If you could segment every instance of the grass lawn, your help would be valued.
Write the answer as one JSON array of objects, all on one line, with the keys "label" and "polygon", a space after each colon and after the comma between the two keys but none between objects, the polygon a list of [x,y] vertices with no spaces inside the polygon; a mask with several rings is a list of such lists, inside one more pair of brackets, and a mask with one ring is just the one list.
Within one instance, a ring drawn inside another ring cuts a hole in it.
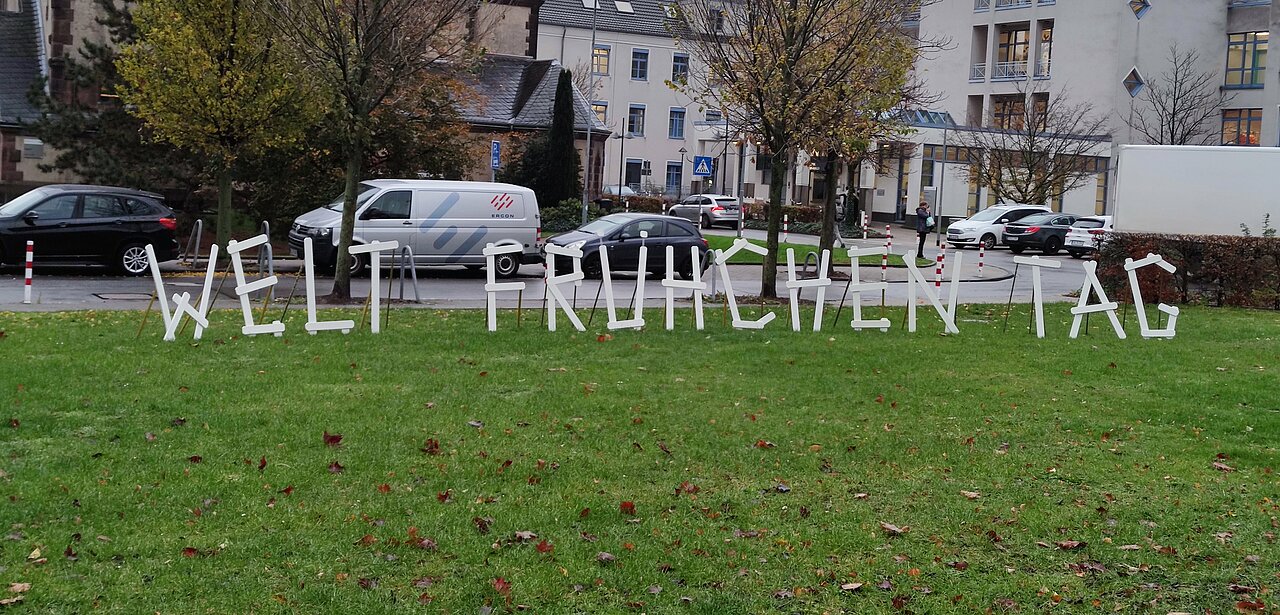
[{"label": "grass lawn", "polygon": [[[779,242],[779,264],[784,267],[786,263],[786,250],[792,247],[795,251],[796,262],[798,268],[809,252],[817,252],[817,246]],[[713,250],[718,249],[727,250],[733,245],[734,237],[707,234],[706,238],[709,248]],[[764,257],[744,250],[729,259],[729,264],[762,264]],[[851,262],[845,250],[835,249],[832,254],[833,265],[846,266]],[[879,267],[881,263],[881,255],[860,257],[860,265]],[[888,266],[899,267],[905,266],[900,254],[889,254]],[[916,259],[917,266],[928,266],[934,262],[927,259]],[[758,240],[748,240],[757,245],[764,246],[766,242]]]},{"label": "grass lawn", "polygon": [[519,331],[505,312],[498,334],[485,333],[482,313],[396,309],[383,333],[305,335],[298,310],[283,337],[238,338],[239,314],[220,310],[202,343],[164,343],[155,318],[135,342],[139,313],[0,314],[0,520],[0,598],[10,598],[9,583],[31,584],[16,612],[216,613],[271,612],[505,612],[526,604],[541,613],[725,613],[1232,612],[1241,602],[1273,613],[1280,570],[1277,437],[1280,433],[1280,313],[1185,308],[1176,340],[1140,340],[1130,313],[1130,340],[1116,340],[1097,317],[1087,338],[1066,340],[1067,306],[1050,305],[1046,341],[1026,334],[1023,306],[1002,334],[1000,316],[983,307],[961,308],[958,336],[942,336],[936,317],[923,317],[921,332],[892,331],[791,333],[784,314],[764,332],[727,331],[713,310],[705,332],[690,331],[686,312],[677,331],[547,333],[531,311]]}]

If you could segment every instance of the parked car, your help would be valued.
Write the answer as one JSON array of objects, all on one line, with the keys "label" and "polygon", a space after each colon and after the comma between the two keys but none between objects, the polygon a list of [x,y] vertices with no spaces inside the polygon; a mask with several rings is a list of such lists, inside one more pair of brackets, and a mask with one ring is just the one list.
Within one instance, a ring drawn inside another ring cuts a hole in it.
[{"label": "parked car", "polygon": [[[486,259],[482,252],[487,244],[522,246],[522,252],[495,257],[495,274],[500,277],[514,277],[522,263],[541,263],[541,224],[538,203],[532,189],[502,183],[424,180],[380,179],[362,182],[358,187],[356,219],[353,235],[353,244],[395,240],[411,249],[415,266],[442,265],[464,265],[474,269],[485,265]],[[328,205],[297,217],[288,234],[289,244],[295,255],[302,256],[304,238],[312,236],[315,264],[332,269],[335,264],[344,197],[340,196]],[[352,255],[351,268],[353,274],[361,273],[369,265],[368,254]]]},{"label": "parked car", "polygon": [[668,210],[668,215],[683,218],[699,224],[706,229],[718,224],[723,225],[736,229],[739,223],[739,207],[737,198],[725,195],[713,194],[695,194],[684,198]]},{"label": "parked car", "polygon": [[1067,231],[1077,219],[1076,215],[1050,212],[1037,214],[1025,217],[1018,221],[1006,224],[1002,239],[1004,244],[1009,246],[1011,252],[1018,255],[1029,248],[1037,248],[1047,255],[1054,254],[1063,247]]},{"label": "parked car", "polygon": [[605,185],[602,190],[602,195],[609,196],[626,197],[637,196],[636,191],[626,185]]},{"label": "parked car", "polygon": [[33,240],[36,263],[102,264],[113,267],[126,275],[137,276],[147,273],[149,266],[145,245],[152,244],[158,262],[176,259],[179,248],[176,236],[177,221],[174,212],[164,205],[161,195],[124,188],[73,184],[38,187],[0,206],[0,263],[18,264],[25,261],[25,242]]},{"label": "parked car", "polygon": [[1048,212],[1048,208],[1041,205],[1027,205],[1003,204],[990,207],[978,212],[967,219],[951,223],[948,228],[946,236],[946,244],[956,247],[976,246],[981,245],[987,249],[994,249],[1004,232],[1005,224],[1017,221],[1029,215]]},{"label": "parked car", "polygon": [[[646,269],[649,273],[666,274],[666,245],[674,246],[675,270],[685,280],[695,279],[689,249],[691,245],[699,249],[700,270],[695,274],[699,277],[709,264],[707,243],[695,225],[687,220],[653,214],[633,213],[621,213],[604,216],[568,233],[551,238],[548,243],[561,246],[581,248],[584,253],[582,266],[585,276],[595,278],[601,275],[602,269],[599,251],[602,247],[607,248],[611,271],[616,273],[637,271],[639,263],[639,250],[642,245],[648,248]],[[558,273],[571,270],[572,261],[565,257],[558,257],[555,264]],[[647,237],[640,236],[642,231],[647,232]]]},{"label": "parked car", "polygon": [[1073,258],[1081,258],[1100,249],[1107,236],[1113,229],[1113,216],[1092,216],[1078,219],[1073,223],[1066,236],[1065,248]]}]

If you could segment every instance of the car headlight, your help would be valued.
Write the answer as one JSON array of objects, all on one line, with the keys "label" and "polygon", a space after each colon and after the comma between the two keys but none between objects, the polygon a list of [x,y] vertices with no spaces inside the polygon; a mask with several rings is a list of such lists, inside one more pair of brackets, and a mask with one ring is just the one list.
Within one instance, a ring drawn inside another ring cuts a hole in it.
[{"label": "car headlight", "polygon": [[313,230],[313,235],[320,237],[327,237],[331,236],[332,232],[332,228],[317,228]]},{"label": "car headlight", "polygon": [[586,240],[580,240],[567,245],[566,247],[570,249],[581,249],[586,244]]}]

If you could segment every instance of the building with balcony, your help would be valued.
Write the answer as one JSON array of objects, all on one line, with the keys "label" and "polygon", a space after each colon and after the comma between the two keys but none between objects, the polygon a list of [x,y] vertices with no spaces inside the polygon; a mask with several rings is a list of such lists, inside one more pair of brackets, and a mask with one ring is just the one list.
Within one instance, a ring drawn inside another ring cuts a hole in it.
[{"label": "building with balcony", "polygon": [[947,50],[922,58],[915,70],[931,91],[943,98],[935,107],[954,120],[954,126],[922,123],[908,142],[881,146],[886,154],[872,172],[865,168],[859,177],[865,200],[878,217],[891,216],[903,201],[912,204],[923,198],[935,200],[945,218],[964,216],[997,201],[990,187],[970,185],[955,172],[969,152],[953,152],[957,131],[972,129],[1018,130],[1027,103],[1041,108],[1064,94],[1076,103],[1087,102],[1108,121],[1108,137],[1097,146],[1093,180],[1049,204],[1052,208],[1079,214],[1105,214],[1112,210],[1115,153],[1118,145],[1149,142],[1126,121],[1145,104],[1141,97],[1149,82],[1168,72],[1170,47],[1176,43],[1182,52],[1194,50],[1199,57],[1198,71],[1209,72],[1227,99],[1211,123],[1212,143],[1235,146],[1280,145],[1280,75],[1266,66],[1270,32],[1280,24],[1280,7],[1267,0],[1198,0],[1191,2],[1160,2],[1150,0],[943,0],[924,6],[918,24],[923,37],[951,41]]}]

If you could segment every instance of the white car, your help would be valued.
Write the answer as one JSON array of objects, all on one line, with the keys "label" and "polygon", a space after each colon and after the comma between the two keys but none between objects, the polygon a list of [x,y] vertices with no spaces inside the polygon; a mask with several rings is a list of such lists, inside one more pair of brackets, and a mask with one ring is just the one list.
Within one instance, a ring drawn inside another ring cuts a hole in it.
[{"label": "white car", "polygon": [[1066,237],[1065,248],[1073,258],[1081,258],[1100,249],[1107,236],[1113,229],[1113,216],[1091,216],[1078,219],[1068,231]]},{"label": "white car", "polygon": [[986,208],[967,219],[951,223],[948,228],[946,236],[947,244],[957,248],[981,245],[987,249],[992,249],[998,244],[1008,222],[1013,222],[1032,214],[1049,212],[1048,208],[1041,205],[1002,204]]},{"label": "white car", "polygon": [[626,197],[637,196],[637,193],[631,187],[624,185],[607,185],[603,187],[602,194],[605,196],[619,196]]}]

